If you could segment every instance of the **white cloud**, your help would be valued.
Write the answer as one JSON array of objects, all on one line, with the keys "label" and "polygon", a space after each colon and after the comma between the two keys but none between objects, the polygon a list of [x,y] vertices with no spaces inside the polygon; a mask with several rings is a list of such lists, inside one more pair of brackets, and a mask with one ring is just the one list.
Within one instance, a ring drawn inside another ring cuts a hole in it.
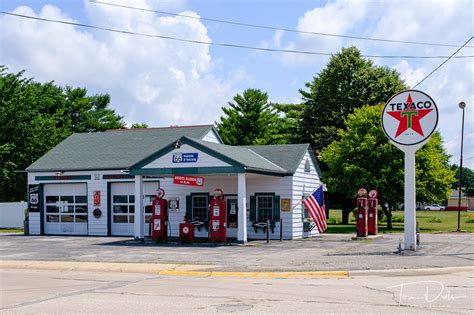
[{"label": "white cloud", "polygon": [[[337,0],[305,12],[298,20],[296,29],[305,31],[320,32],[409,41],[444,43],[462,45],[474,32],[474,25],[472,21],[473,2],[469,0],[446,1],[438,0],[413,1],[409,0],[391,1],[351,1]],[[464,150],[465,164],[474,169],[474,154],[474,62],[470,59],[452,59],[416,88],[429,93],[437,102],[440,112],[439,128],[444,139],[447,150],[452,156],[451,163],[459,163],[461,124],[461,111],[457,105],[461,100],[466,101]],[[281,45],[289,49],[318,51],[323,52],[338,52],[344,46],[356,45],[364,54],[381,55],[443,55],[448,56],[455,51],[457,47],[443,47],[420,45],[407,45],[399,43],[387,43],[317,36],[306,34],[301,34]],[[374,58],[374,63],[396,69],[409,86],[413,86],[420,81],[441,63],[444,59],[390,59]],[[315,72],[319,72],[326,64],[329,58],[285,54],[280,57],[281,62],[288,66],[311,66],[316,68]],[[474,49],[466,47],[459,54],[474,55]],[[474,47],[474,39],[469,45]]]},{"label": "white cloud", "polygon": [[[65,25],[35,21],[6,16],[1,16],[0,21],[1,60],[12,71],[27,70],[26,76],[32,76],[42,82],[54,80],[61,85],[83,86],[88,88],[91,93],[110,93],[112,101],[111,105],[120,114],[125,116],[127,122],[145,122],[152,126],[183,124],[212,123],[221,112],[220,107],[226,103],[234,94],[232,82],[223,83],[212,74],[214,66],[208,46],[185,43],[162,39],[126,35]],[[203,41],[210,41],[206,27],[197,19],[187,19],[179,17],[163,17],[147,12],[121,9],[109,6],[93,4],[85,1],[85,14],[89,24],[150,34],[160,34]],[[73,21],[57,7],[47,4],[37,13],[25,6],[15,8],[14,13],[37,16],[44,18]],[[134,6],[146,8],[157,8],[161,3],[141,0],[132,2]],[[198,16],[195,12],[184,10],[184,14]],[[130,4],[130,1],[118,1],[122,4]]]}]

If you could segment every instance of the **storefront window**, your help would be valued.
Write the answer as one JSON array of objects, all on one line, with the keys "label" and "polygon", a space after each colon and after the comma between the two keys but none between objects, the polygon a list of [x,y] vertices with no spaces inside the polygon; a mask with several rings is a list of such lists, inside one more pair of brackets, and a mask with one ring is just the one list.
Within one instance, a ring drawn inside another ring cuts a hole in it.
[{"label": "storefront window", "polygon": [[271,195],[258,195],[256,199],[256,210],[257,220],[260,221],[273,218],[274,197]]},{"label": "storefront window", "polygon": [[193,218],[198,218],[202,220],[207,220],[208,218],[208,206],[209,202],[208,195],[193,195],[192,198],[192,204]]}]

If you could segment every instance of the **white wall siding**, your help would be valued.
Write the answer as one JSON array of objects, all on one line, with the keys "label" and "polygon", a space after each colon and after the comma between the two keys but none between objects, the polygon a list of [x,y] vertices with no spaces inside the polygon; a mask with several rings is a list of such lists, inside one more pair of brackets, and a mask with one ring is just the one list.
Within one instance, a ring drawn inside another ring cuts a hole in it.
[{"label": "white wall siding", "polygon": [[34,212],[36,213],[29,213],[28,222],[29,220],[29,234],[32,235],[40,235],[40,213],[38,212]]},{"label": "white wall siding", "polygon": [[[154,161],[148,164],[143,167],[144,169],[151,168],[176,168],[199,167],[223,167],[230,166],[229,164],[222,161],[189,145],[184,144],[178,149],[173,150],[170,152],[160,157]],[[197,153],[198,157],[197,162],[177,163],[173,163],[173,153]]]},{"label": "white wall siding", "polygon": [[222,143],[219,139],[217,135],[216,134],[212,128],[202,139],[204,141],[206,141],[216,143]]},{"label": "white wall siding", "polygon": [[24,216],[25,209],[27,208],[27,203],[23,201],[19,202],[12,202],[0,203],[0,228],[23,228]]},{"label": "white wall siding", "polygon": [[[308,151],[302,159],[298,168],[292,178],[292,185],[293,189],[292,194],[292,208],[299,202],[302,200],[303,194],[309,194],[321,184],[321,181]],[[318,235],[318,232],[316,228],[309,232],[303,232],[302,209],[301,203],[295,207],[292,212],[293,220],[293,229],[292,234],[293,238],[310,237],[308,236]],[[305,165],[307,159],[310,163],[310,172],[305,172]]]}]

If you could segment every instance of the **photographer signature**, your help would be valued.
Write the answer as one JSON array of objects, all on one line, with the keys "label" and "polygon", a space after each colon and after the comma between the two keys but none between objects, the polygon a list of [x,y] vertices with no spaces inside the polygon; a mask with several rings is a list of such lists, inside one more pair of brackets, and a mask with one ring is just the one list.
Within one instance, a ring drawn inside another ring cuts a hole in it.
[{"label": "photographer signature", "polygon": [[[453,294],[450,290],[446,290],[442,282],[438,281],[430,280],[425,281],[420,281],[405,283],[388,287],[386,289],[395,288],[400,288],[398,301],[399,305],[402,305],[402,302],[413,301],[423,301],[428,303],[432,303],[439,300],[450,302],[458,299],[467,298],[467,295],[457,295]],[[410,291],[408,295],[407,291]]]}]

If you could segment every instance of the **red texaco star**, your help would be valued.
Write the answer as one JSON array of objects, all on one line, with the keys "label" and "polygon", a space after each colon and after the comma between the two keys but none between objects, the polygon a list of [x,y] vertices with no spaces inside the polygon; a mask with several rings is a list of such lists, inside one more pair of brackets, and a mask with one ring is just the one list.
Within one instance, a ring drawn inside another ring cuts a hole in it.
[{"label": "red texaco star", "polygon": [[[399,121],[399,125],[395,137],[396,138],[405,131],[409,128],[418,133],[419,135],[424,136],[424,134],[420,124],[420,120],[434,109],[413,109],[409,110],[386,112],[390,115]],[[408,109],[412,103],[412,100],[410,94],[407,99]]]}]

